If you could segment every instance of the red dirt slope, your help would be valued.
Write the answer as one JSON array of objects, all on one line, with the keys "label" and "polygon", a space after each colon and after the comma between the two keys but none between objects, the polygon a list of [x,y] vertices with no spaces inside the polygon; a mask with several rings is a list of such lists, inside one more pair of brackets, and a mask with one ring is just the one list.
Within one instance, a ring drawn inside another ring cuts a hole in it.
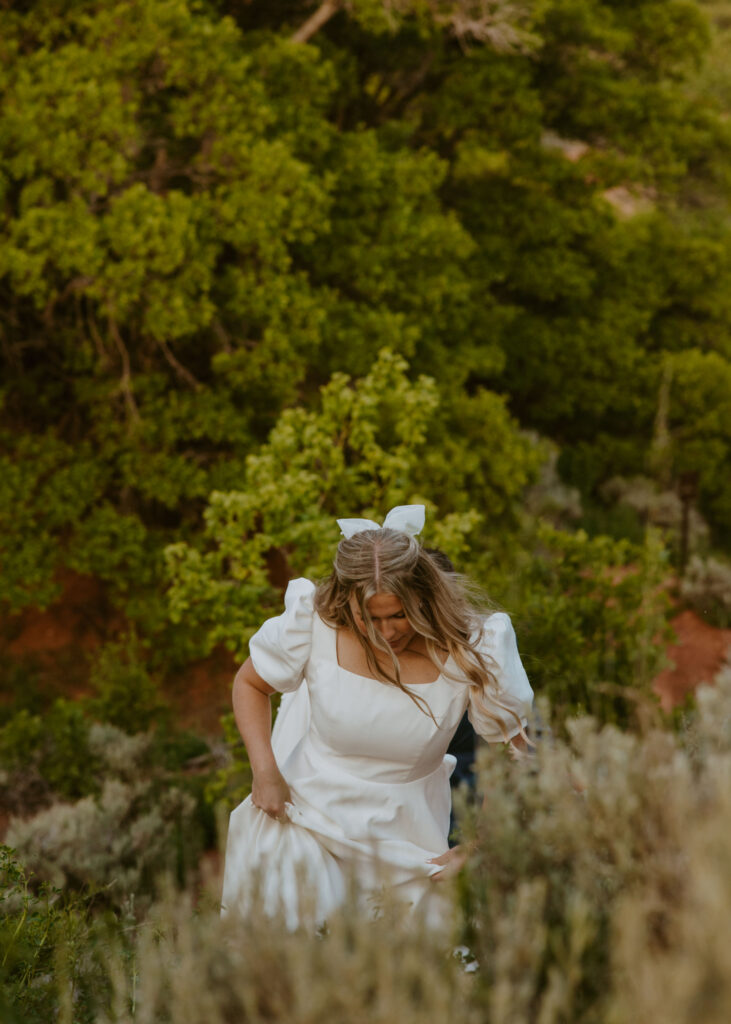
[{"label": "red dirt slope", "polygon": [[707,624],[693,611],[687,610],[678,614],[672,621],[678,640],[668,648],[668,656],[674,667],[666,669],[657,676],[653,683],[653,691],[659,696],[663,710],[668,711],[684,701],[686,695],[702,683],[711,683],[723,664],[727,654],[731,649],[731,629],[720,629]]}]

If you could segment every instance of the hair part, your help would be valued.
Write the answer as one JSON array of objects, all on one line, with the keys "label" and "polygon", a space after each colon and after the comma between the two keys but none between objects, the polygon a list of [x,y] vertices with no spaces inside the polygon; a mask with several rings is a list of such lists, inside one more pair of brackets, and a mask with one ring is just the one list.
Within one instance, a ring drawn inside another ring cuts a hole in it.
[{"label": "hair part", "polygon": [[[466,677],[473,695],[480,699],[480,711],[497,723],[508,740],[503,719],[489,710],[489,702],[512,714],[523,733],[521,720],[514,710],[499,700],[500,687],[491,660],[479,649],[484,617],[492,611],[474,586],[464,577],[445,568],[449,561],[440,551],[429,552],[405,532],[386,528],[363,531],[339,542],[331,576],[317,587],[314,606],[324,620],[334,627],[347,628],[358,638],[373,676],[402,690],[436,722],[426,701],[403,684],[396,655],[374,627],[367,604],[377,594],[389,593],[400,600],[407,618],[415,632],[424,638],[428,657],[439,673],[460,681]],[[366,633],[357,626],[351,606],[351,596],[355,598]],[[391,669],[384,669],[376,659],[376,650],[388,656]],[[459,674],[454,673],[442,659],[445,651],[457,667]]]}]

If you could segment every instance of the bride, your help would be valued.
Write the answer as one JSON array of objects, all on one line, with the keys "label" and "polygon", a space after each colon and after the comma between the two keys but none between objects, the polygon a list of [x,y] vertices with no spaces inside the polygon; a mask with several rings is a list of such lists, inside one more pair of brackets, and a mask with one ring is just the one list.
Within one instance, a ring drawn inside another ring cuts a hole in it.
[{"label": "bride", "polygon": [[[402,506],[389,513],[382,528],[368,520],[338,520],[342,533],[331,576],[318,586],[303,578],[288,584],[283,615],[267,620],[250,641],[250,656],[235,676],[233,695],[235,717],[249,755],[253,776],[252,793],[231,814],[224,873],[222,913],[246,913],[256,905],[272,916],[282,912],[288,928],[325,920],[346,898],[352,879],[364,899],[376,902],[385,884],[397,898],[431,915],[434,885],[458,871],[465,857],[459,847],[448,848],[450,804],[449,778],[455,760],[446,750],[466,707],[476,731],[487,741],[526,749],[525,727],[533,693],[519,657],[514,630],[505,613],[484,614],[472,607],[461,578],[444,571],[415,539],[424,523],[424,506]],[[271,736],[270,696],[276,691],[286,694],[275,729]]]}]

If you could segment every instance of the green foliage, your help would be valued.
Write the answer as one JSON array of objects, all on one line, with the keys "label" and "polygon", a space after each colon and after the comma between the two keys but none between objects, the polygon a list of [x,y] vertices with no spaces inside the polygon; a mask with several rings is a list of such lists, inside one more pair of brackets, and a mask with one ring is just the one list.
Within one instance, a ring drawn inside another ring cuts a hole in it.
[{"label": "green foliage", "polygon": [[21,710],[4,726],[0,735],[0,760],[4,768],[13,768],[21,764],[28,755],[29,751],[38,746],[43,736],[43,724],[40,716],[33,716],[26,710]]},{"label": "green foliage", "polygon": [[50,433],[45,436],[16,435],[5,429],[0,435],[0,524],[4,539],[1,601],[13,611],[31,603],[44,608],[60,591],[52,575],[57,563],[55,535],[59,535],[84,516],[98,497],[107,473],[102,463],[95,459],[90,445],[73,446],[58,440]]},{"label": "green foliage", "polygon": [[50,879],[56,886],[75,891],[90,887],[97,893],[103,893],[105,902],[119,908],[132,897],[142,904],[149,899],[156,879],[166,874],[177,877],[193,867],[200,847],[193,819],[195,800],[177,787],[162,787],[138,781],[130,783],[108,778],[97,798],[86,797],[73,804],[54,804],[26,821],[14,820],[8,831],[7,840],[15,847],[22,862],[42,878]]},{"label": "green foliage", "polygon": [[0,1011],[8,1024],[39,1024],[56,1018],[59,1000],[57,972],[63,959],[63,973],[70,990],[76,995],[76,1020],[83,1024],[92,1020],[89,1013],[90,989],[104,977],[92,968],[93,957],[90,953],[92,927],[91,916],[92,903],[87,894],[67,898],[57,889],[47,883],[36,886],[9,846],[0,845],[0,977],[2,984]]},{"label": "green foliage", "polygon": [[669,423],[671,453],[675,474],[691,472],[697,474],[698,484],[711,517],[728,528],[731,518],[731,413],[727,399],[731,385],[731,365],[717,352],[703,352],[696,349],[689,349],[672,357],[673,381],[671,388]]},{"label": "green foliage", "polygon": [[48,782],[52,789],[63,797],[72,798],[83,796],[95,790],[94,767],[95,759],[89,745],[88,731],[89,727],[82,708],[76,702],[60,699],[55,701],[49,713],[43,717],[43,736],[38,767],[41,774]]},{"label": "green foliage", "polygon": [[15,785],[23,789],[22,780],[29,776],[39,782],[38,800],[46,798],[49,791],[71,800],[97,791],[95,771],[97,764],[89,745],[89,725],[81,705],[73,701],[57,699],[46,714],[34,715],[25,710],[20,711],[6,722],[0,730],[0,764],[8,775],[8,780],[1,788],[8,789],[10,798]]},{"label": "green foliage", "polygon": [[107,645],[101,650],[91,671],[90,680],[96,696],[86,703],[90,714],[98,720],[115,726],[128,734],[133,734],[146,731],[163,719],[166,709],[159,687],[148,671],[135,638],[128,637],[119,642]]},{"label": "green foliage", "polygon": [[559,710],[557,726],[563,729],[573,715],[590,712],[600,721],[622,725],[643,720],[654,703],[649,684],[661,666],[664,648],[669,638],[667,619],[669,604],[665,587],[668,570],[667,555],[658,538],[649,532],[641,545],[602,536],[590,538],[583,530],[571,535],[542,525],[534,539],[538,549],[526,555],[508,580],[502,582],[496,573],[494,587],[514,612],[524,662],[535,690]]},{"label": "green foliage", "polygon": [[[597,685],[623,686],[661,632],[635,589],[660,573],[644,566],[610,592],[601,568],[656,558],[595,539],[539,539],[519,510],[542,455],[523,430],[536,430],[560,447],[559,470],[584,496],[592,531],[636,536],[637,523],[600,504],[607,480],[650,474],[668,494],[689,470],[698,474],[698,501],[715,546],[728,544],[730,505],[728,155],[731,142],[720,80],[712,96],[702,95],[704,53],[718,71],[725,29],[711,37],[700,6],[690,0],[550,0],[537,4],[365,0],[335,5],[314,35],[298,34],[314,11],[302,0],[242,5],[220,0],[45,0],[0,10],[0,196],[0,399],[0,605],[8,615],[53,604],[67,569],[101,582],[104,617],[149,645],[149,672],[170,675],[220,641],[241,654],[252,629],[278,606],[280,585],[288,575],[326,573],[340,514],[380,515],[396,502],[422,500],[429,506],[430,540],[444,547],[525,618],[539,684],[578,707],[627,718],[610,700],[588,700]],[[120,649],[98,668],[100,713],[131,728],[158,715],[146,671]],[[85,792],[73,758],[49,754],[46,768],[69,797]],[[59,751],[83,742],[84,724],[65,710],[58,721]],[[137,690],[126,708],[124,686]]]},{"label": "green foliage", "polygon": [[290,574],[317,577],[327,574],[338,535],[336,518],[345,514],[381,517],[393,506],[443,495],[442,522],[435,525],[433,539],[457,556],[464,547],[464,538],[481,520],[469,504],[472,493],[490,502],[496,521],[509,508],[535,465],[535,455],[528,441],[517,434],[500,403],[480,394],[460,412],[464,421],[472,413],[490,442],[501,436],[505,444],[465,452],[454,451],[448,464],[439,466],[430,453],[434,436],[439,437],[438,394],[434,381],[424,376],[411,383],[405,361],[384,349],[368,375],[356,382],[339,373],[321,391],[319,408],[286,410],[259,453],[248,458],[241,490],[213,493],[206,515],[206,548],[183,543],[170,546],[166,552],[171,580],[171,614],[179,621],[205,627],[201,642],[209,649],[221,641],[242,657],[248,637],[280,600],[268,576],[268,561],[276,552],[284,561]]},{"label": "green foliage", "polygon": [[182,882],[196,863],[202,840],[201,822],[197,819],[198,801],[186,779],[169,772],[151,733],[129,735],[110,724],[93,724],[88,730],[86,783],[92,794],[70,801],[58,786],[44,808],[29,816],[12,818],[6,835],[21,862],[38,877],[66,890],[83,892],[89,886],[101,903],[120,910],[131,897],[142,903],[150,900],[157,879],[165,873]]}]

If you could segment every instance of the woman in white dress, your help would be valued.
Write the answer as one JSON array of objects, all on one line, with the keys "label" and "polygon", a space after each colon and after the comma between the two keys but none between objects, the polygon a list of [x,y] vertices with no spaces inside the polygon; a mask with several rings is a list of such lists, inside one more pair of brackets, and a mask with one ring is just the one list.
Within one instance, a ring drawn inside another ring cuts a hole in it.
[{"label": "woman in white dress", "polygon": [[[445,751],[466,707],[476,731],[487,740],[525,749],[527,716],[533,694],[521,662],[511,621],[503,612],[485,616],[471,605],[459,577],[444,572],[415,539],[424,524],[424,506],[403,506],[390,512],[382,528],[367,520],[338,520],[345,539],[339,543],[332,576],[318,587],[302,578],[288,584],[283,615],[267,620],[250,641],[250,656],[235,677],[233,700],[236,720],[249,754],[253,777],[252,794],[231,814],[224,875],[223,912],[247,913],[255,905],[272,915],[282,912],[288,927],[323,921],[344,902],[353,881],[363,898],[377,903],[384,884],[397,897],[429,915],[435,884],[458,870],[465,857],[459,847],[448,849],[450,802],[449,777],[455,762]],[[273,736],[271,732],[270,695],[276,691],[286,694]]]}]

